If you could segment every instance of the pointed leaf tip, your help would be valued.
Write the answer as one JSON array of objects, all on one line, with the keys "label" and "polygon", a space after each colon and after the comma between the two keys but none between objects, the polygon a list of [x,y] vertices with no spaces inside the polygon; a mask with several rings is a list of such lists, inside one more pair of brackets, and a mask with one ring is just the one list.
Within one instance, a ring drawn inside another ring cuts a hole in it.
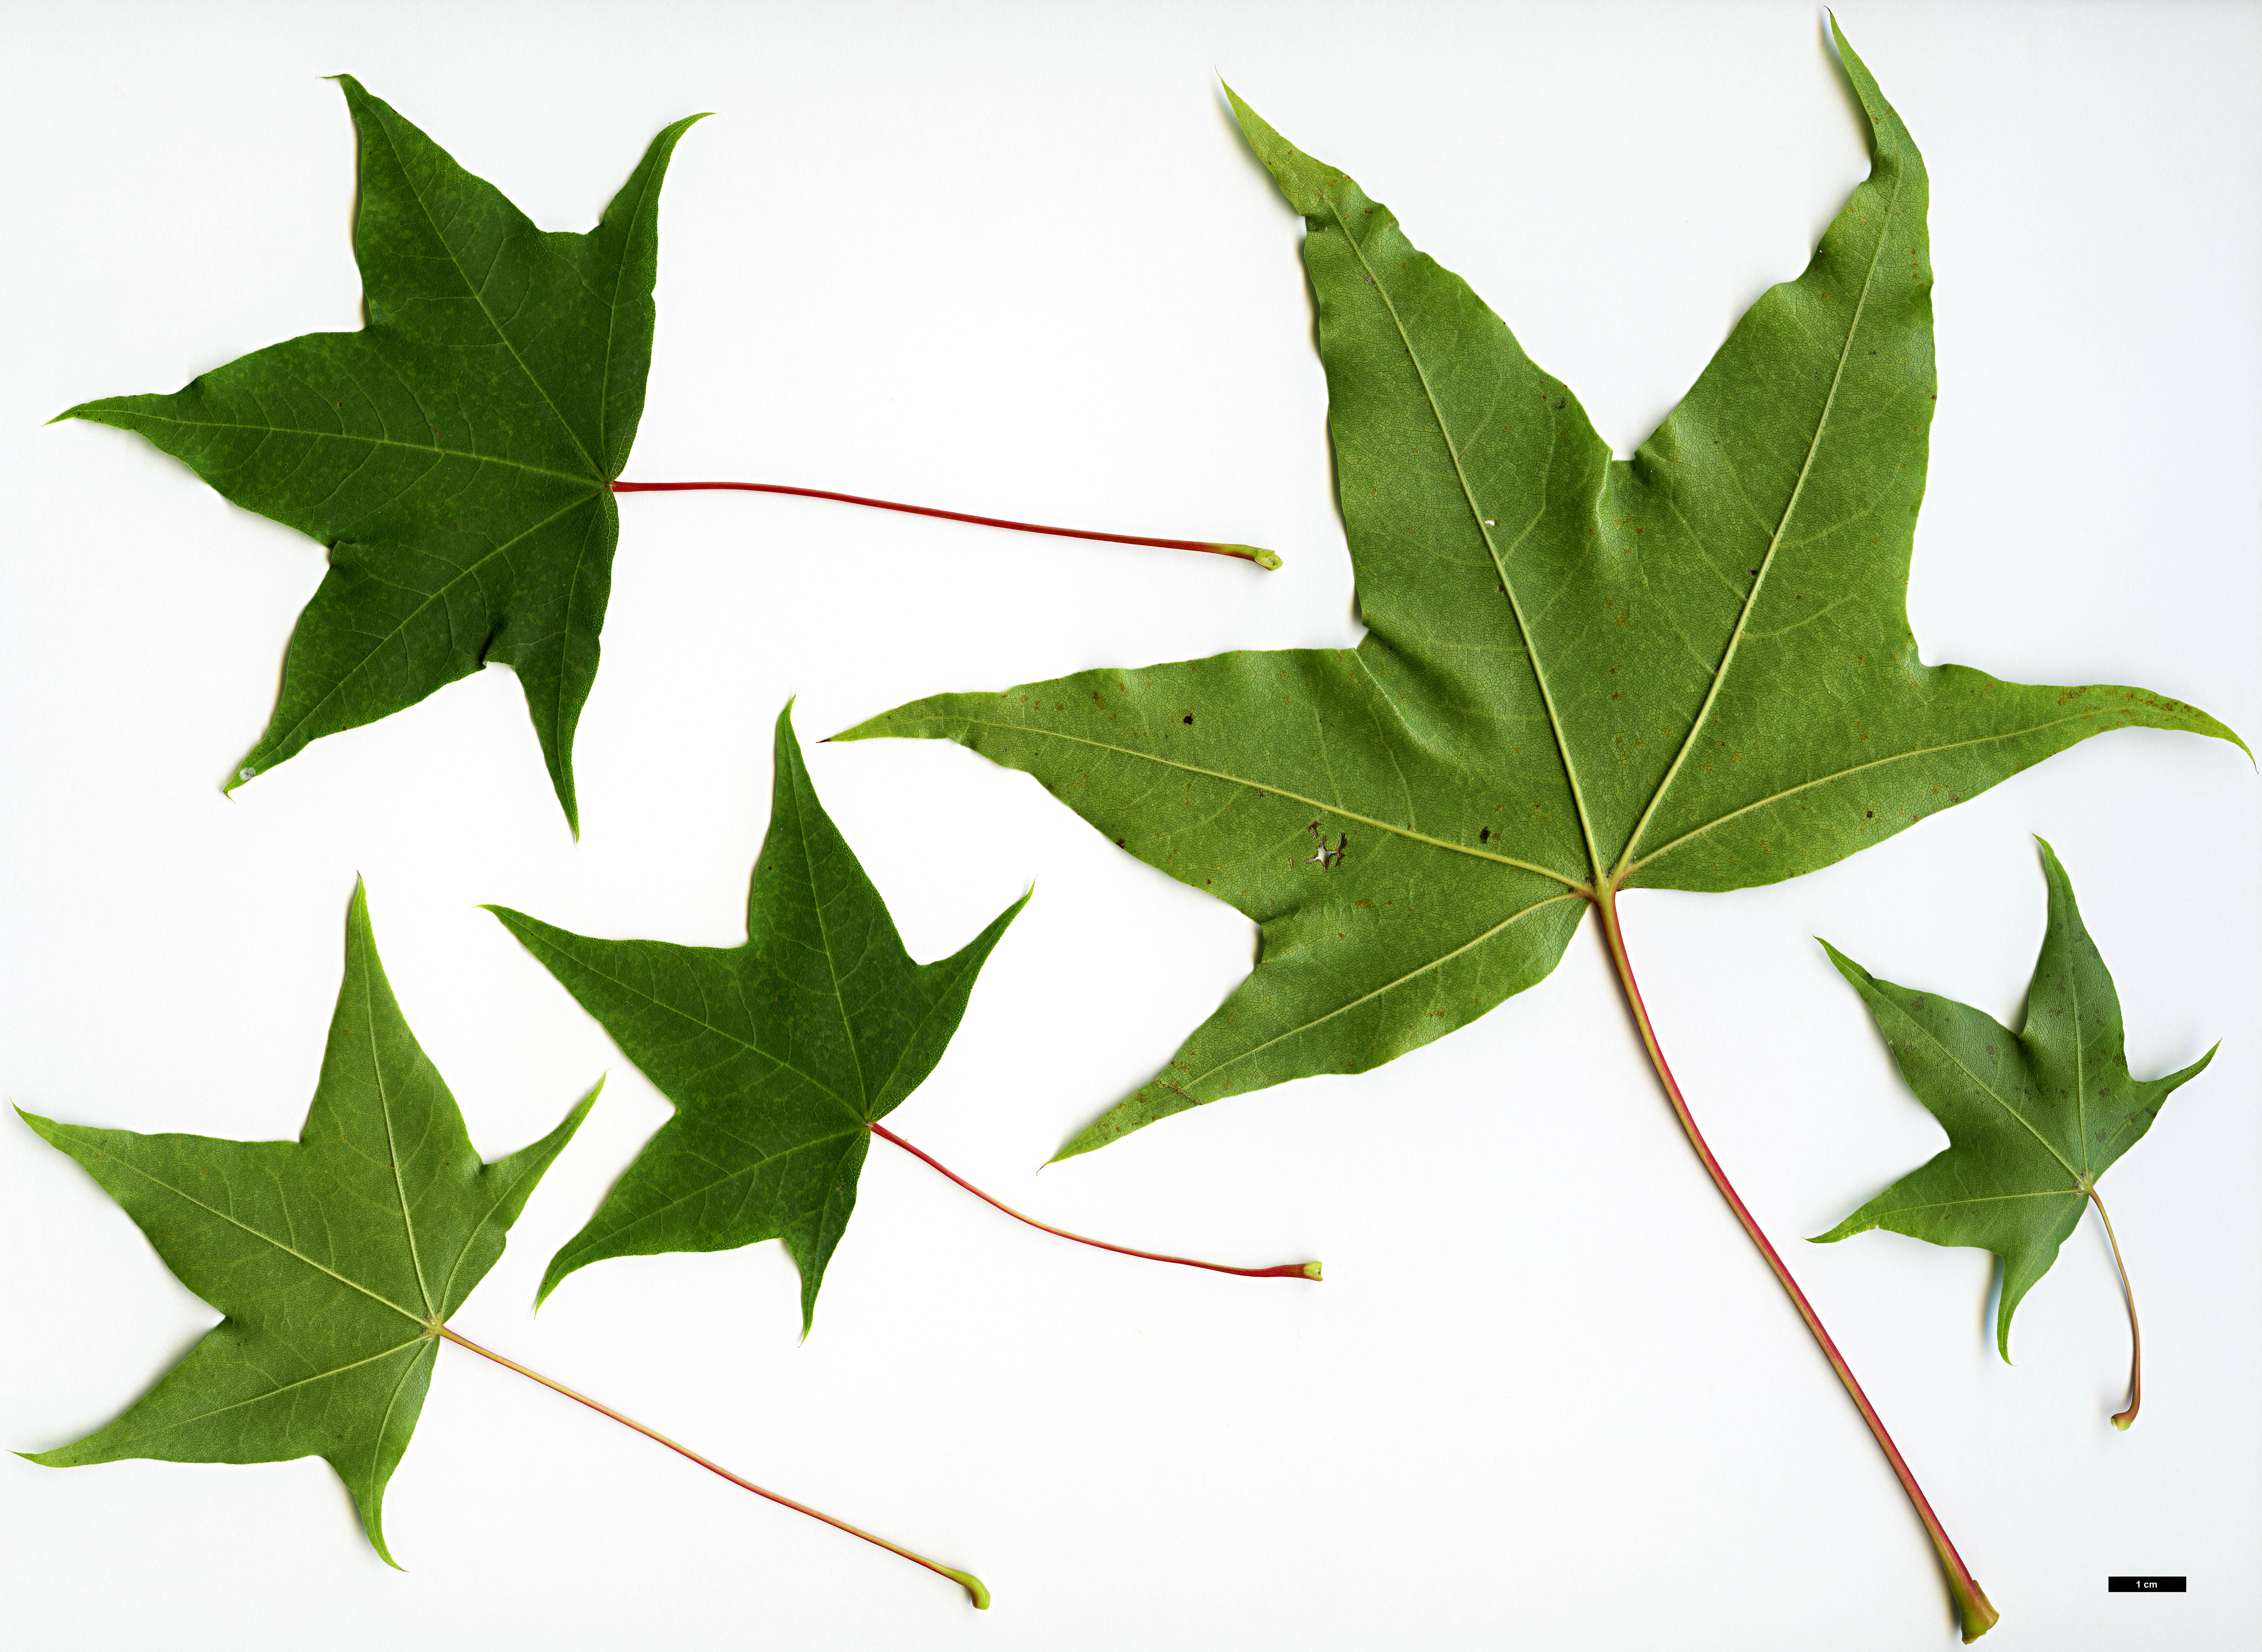
[{"label": "pointed leaf tip", "polygon": [[392,1555],[381,1532],[381,1517],[373,1517],[365,1523],[365,1532],[373,1548],[384,1563],[396,1571],[405,1572],[406,1569]]}]

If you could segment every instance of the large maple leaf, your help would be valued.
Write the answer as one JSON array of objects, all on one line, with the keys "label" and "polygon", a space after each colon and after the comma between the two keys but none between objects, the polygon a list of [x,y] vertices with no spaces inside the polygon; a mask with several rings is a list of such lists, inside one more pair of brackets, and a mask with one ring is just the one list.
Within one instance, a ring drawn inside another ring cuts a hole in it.
[{"label": "large maple leaf", "polygon": [[170,1270],[226,1317],[120,1417],[78,1441],[30,1457],[41,1465],[67,1468],[142,1457],[186,1462],[256,1463],[323,1456],[351,1493],[371,1545],[392,1563],[382,1527],[382,1497],[416,1425],[447,1322],[503,1253],[508,1230],[596,1099],[594,1088],[546,1137],[491,1164],[481,1163],[451,1093],[407,1025],[377,955],[364,894],[357,886],[349,916],[346,966],[315,1093],[297,1142],[253,1142],[99,1129],[22,1115],[45,1139],[78,1161],[138,1224]]},{"label": "large maple leaf", "polygon": [[1551,971],[1590,905],[1676,1117],[1889,1454],[1947,1569],[1969,1639],[1996,1620],[1818,1317],[1709,1151],[1656,1044],[1618,929],[1617,895],[1640,887],[1717,892],[1769,884],[1829,865],[2095,733],[2139,725],[2237,739],[2208,714],[2145,689],[2011,684],[1961,665],[1924,666],[1905,616],[1905,588],[1935,392],[1924,169],[1913,140],[1841,35],[1838,49],[1869,126],[1873,170],[1824,234],[1805,273],[1754,302],[1675,410],[1628,461],[1616,461],[1567,387],[1531,362],[1500,319],[1344,174],[1301,153],[1233,97],[1245,137],[1304,220],[1340,499],[1366,633],[1356,648],[1247,653],[930,698],[890,711],[835,738],[949,738],[1030,775],[1132,855],[1233,905],[1262,926],[1259,965],[1158,1073],[1066,1144],[1063,1158],[1192,1107],[1308,1075],[1365,1071],[1466,1025]]},{"label": "large maple leaf", "polygon": [[611,483],[625,465],[641,415],[652,350],[659,194],[671,155],[694,115],[662,130],[591,232],[542,233],[512,203],[349,76],[339,76],[359,135],[360,197],[354,233],[369,324],[360,332],[304,335],[204,373],[178,393],[90,400],[61,415],[133,429],[188,465],[226,498],[329,545],[331,567],[294,629],[270,725],[230,779],[230,789],[294,755],[313,739],[387,717],[494,660],[519,675],[553,785],[570,821],[578,820],[572,764],[573,736],[596,671],[619,518]]},{"label": "large maple leaf", "polygon": [[1904,608],[1934,392],[1924,168],[1913,141],[1850,48],[1843,59],[1870,123],[1874,170],[1824,235],[1806,272],[1756,301],[1677,408],[1629,461],[1615,461],[1567,387],[1538,368],[1468,285],[1416,249],[1350,177],[1297,151],[1235,97],[1247,138],[1305,221],[1340,494],[1366,635],[1356,648],[1249,652],[916,701],[835,736],[948,738],[1029,774],[1132,855],[1233,905],[1263,926],[1257,969],[1157,1074],[1067,1144],[1066,1158],[1193,1106],[1312,1074],[1366,1071],[1468,1023],[1551,971],[1588,907],[1626,888],[1729,891],[1826,867],[2093,734],[2136,725],[2237,738],[2208,714],[2144,689],[2010,684],[1961,665],[1923,666]]}]

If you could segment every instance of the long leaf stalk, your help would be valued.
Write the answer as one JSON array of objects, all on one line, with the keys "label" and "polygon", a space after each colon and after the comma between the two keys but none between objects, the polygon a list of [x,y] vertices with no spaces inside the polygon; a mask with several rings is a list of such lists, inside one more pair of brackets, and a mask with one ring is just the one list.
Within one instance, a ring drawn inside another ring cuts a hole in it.
[{"label": "long leaf stalk", "polygon": [[875,1122],[868,1126],[873,1134],[912,1155],[961,1187],[1011,1217],[1047,1233],[1119,1255],[1183,1266],[1233,1275],[1257,1278],[1300,1278],[1319,1282],[1322,1276],[1322,1263],[1311,1261],[1261,1267],[1241,1267],[1163,1253],[1152,1252],[1108,1243],[1052,1226],[1007,1206],[944,1165],[933,1157]]},{"label": "long leaf stalk", "polygon": [[588,1396],[465,1338],[447,1326],[437,1326],[437,1335],[589,1408],[668,1448],[742,1489],[879,1547],[962,1586],[976,1608],[987,1610],[991,1598],[985,1585],[971,1573],[945,1566],[919,1554],[741,1477],[681,1444]]},{"label": "long leaf stalk", "polygon": [[1920,1518],[1941,1562],[1956,1606],[1964,1643],[1974,1641],[1999,1620],[1999,1615],[1963,1561],[1889,1432],[1821,1320],[1761,1227],[1736,1192],[1700,1131],[1661,1050],[1631,965],[1617,911],[1615,879],[1601,878],[1593,895],[1611,961],[1645,1048],[1675,1115],[1710,1178],[1781,1284],[1873,1434]]},{"label": "long leaf stalk", "polygon": [[2141,1338],[2132,1288],[2110,1220],[2093,1185],[2087,1188],[2087,1196],[2097,1211],[2107,1237],[2129,1315],[2131,1335],[2131,1362],[2129,1403],[2125,1409],[2110,1418],[2116,1429],[2126,1431],[2136,1418],[2141,1403]]},{"label": "long leaf stalk", "polygon": [[724,481],[663,482],[632,482],[615,480],[609,486],[615,494],[717,490],[745,491],[810,498],[933,517],[1027,533],[1218,554],[1252,561],[1269,571],[1281,566],[1279,555],[1267,549],[1239,544],[1127,535],[1031,523],[824,490],[782,485]]}]

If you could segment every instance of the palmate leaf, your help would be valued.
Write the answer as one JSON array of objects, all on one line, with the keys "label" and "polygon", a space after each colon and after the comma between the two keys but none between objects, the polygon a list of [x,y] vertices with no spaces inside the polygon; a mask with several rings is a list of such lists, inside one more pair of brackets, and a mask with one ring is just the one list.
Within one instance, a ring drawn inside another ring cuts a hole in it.
[{"label": "palmate leaf", "polygon": [[1236,906],[1263,927],[1259,966],[1156,1075],[1066,1144],[1068,1158],[1193,1106],[1312,1074],[1366,1071],[1468,1023],[1552,970],[1587,908],[1632,887],[1721,891],[1778,882],[1836,862],[2093,734],[2136,725],[2237,739],[2203,711],[2135,687],[2032,687],[1920,660],[1904,602],[1934,393],[1924,165],[1904,125],[1841,36],[1839,52],[1869,126],[1873,170],[1824,235],[1806,271],[1755,302],[1679,406],[1630,461],[1615,461],[1567,387],[1539,369],[1468,286],[1419,251],[1349,177],[1297,151],[1235,97],[1243,132],[1308,227],[1303,253],[1315,301],[1341,503],[1367,634],[1356,648],[1249,653],[922,699],[837,736],[948,738],[1029,774],[1132,855]]},{"label": "palmate leaf", "polygon": [[[2134,1079],[2126,1062],[2121,1008],[2114,981],[2081,919],[2069,880],[2049,844],[2041,842],[2049,914],[2020,1032],[2013,1035],[1977,1007],[1879,980],[1825,941],[1830,958],[1862,997],[1911,1089],[1947,1129],[1951,1145],[1814,1240],[1824,1244],[1882,1227],[1938,1244],[1988,1249],[2003,1265],[1996,1329],[1999,1354],[2007,1362],[2009,1330],[2017,1306],[2049,1268],[2090,1202],[2105,1210],[2095,1191],[2098,1179],[2148,1131],[2168,1096],[2209,1065],[2215,1050],[2179,1071],[2150,1081]],[[2128,1412],[2114,1419],[2124,1427],[2136,1411],[2135,1396]]]},{"label": "palmate leaf", "polygon": [[489,1165],[480,1162],[454,1100],[404,1020],[375,950],[364,894],[357,885],[349,914],[345,970],[316,1091],[298,1142],[255,1142],[102,1129],[22,1115],[47,1141],[76,1158],[130,1216],[181,1281],[227,1317],[119,1418],[79,1441],[29,1457],[43,1466],[74,1467],[140,1457],[186,1462],[263,1463],[321,1455],[352,1494],[371,1543],[392,1564],[382,1527],[382,1497],[420,1416],[443,1326],[502,1254],[508,1228],[594,1101],[594,1087],[545,1138]]},{"label": "palmate leaf", "polygon": [[621,481],[644,405],[653,337],[659,197],[674,148],[697,114],[660,131],[593,231],[542,233],[514,205],[350,76],[339,76],[359,136],[359,201],[353,235],[368,324],[359,332],[305,335],[202,374],[177,393],[89,400],[58,415],[134,430],[186,464],[229,501],[306,533],[329,548],[329,570],[294,628],[270,724],[226,784],[230,791],[321,737],[380,719],[493,662],[518,675],[552,784],[570,826],[580,829],[572,758],[575,729],[595,675],[618,530],[617,494],[719,489],[800,495],[1045,535],[1218,553],[1277,569],[1278,555],[1257,545],[1060,528],[777,483]]},{"label": "palmate leaf", "polygon": [[800,1272],[805,1335],[827,1265],[852,1214],[873,1127],[926,1080],[955,1034],[982,965],[1028,898],[1026,893],[951,957],[919,965],[905,951],[884,903],[818,799],[793,732],[789,705],[775,722],[772,820],[750,882],[746,943],[729,949],[582,937],[504,907],[489,908],[599,1022],[677,1109],[625,1171],[587,1224],[551,1259],[540,1289],[544,1298],[571,1273],[598,1260],[627,1256],[732,1249],[781,1237]]},{"label": "palmate leaf", "polygon": [[1064,1158],[1218,1098],[1309,1075],[1368,1070],[1468,1023],[1552,970],[1590,904],[1658,1078],[1699,1160],[1790,1300],[1879,1444],[1940,1557],[1967,1641],[1999,1620],[1843,1355],[1711,1150],[1658,1044],[1624,947],[1617,898],[1635,887],[1722,891],[1774,883],[1833,863],[2095,733],[2136,725],[2237,738],[2202,711],[2139,688],[2036,688],[1920,660],[1904,608],[1934,392],[1925,167],[1908,131],[1833,25],[1839,54],[1868,124],[1873,170],[1824,234],[1805,271],[1755,302],[1676,408],[1629,462],[1615,461],[1567,386],[1538,368],[1472,290],[1418,250],[1349,177],[1299,152],[1235,97],[1243,132],[1307,228],[1302,253],[1315,297],[1340,501],[1367,633],[1357,648],[1240,653],[916,701],[836,736],[950,738],[1030,775],[1128,852],[1255,918],[1263,932],[1258,967],[1159,1072],[1063,1146]]},{"label": "palmate leaf", "polygon": [[61,414],[136,431],[187,464],[228,500],[310,535],[331,548],[329,570],[294,629],[270,725],[229,782],[230,789],[292,756],[313,739],[385,718],[495,660],[518,674],[553,785],[570,822],[578,820],[572,764],[573,733],[595,673],[619,523],[611,483],[625,465],[643,407],[652,349],[659,195],[670,156],[694,115],[664,128],[591,232],[548,234],[352,77],[339,76],[359,136],[360,200],[353,232],[369,323],[361,332],[305,335],[202,374],[178,393],[90,400]]}]

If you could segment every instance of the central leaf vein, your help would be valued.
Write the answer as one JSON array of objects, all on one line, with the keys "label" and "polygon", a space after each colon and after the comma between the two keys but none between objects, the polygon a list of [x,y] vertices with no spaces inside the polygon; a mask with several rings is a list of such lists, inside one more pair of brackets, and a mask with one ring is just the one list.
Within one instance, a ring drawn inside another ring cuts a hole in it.
[{"label": "central leaf vein", "polygon": [[[1441,440],[1451,459],[1465,504],[1498,574],[1502,592],[1509,604],[1536,683],[1587,846],[1593,878],[1598,886],[1605,875],[1567,736],[1518,595],[1467,476],[1460,451],[1436,396],[1428,372],[1381,278],[1377,276],[1332,195],[1328,202],[1339,230],[1379,298],[1420,381]],[[1576,880],[1563,878],[1575,889]]]},{"label": "central leaf vein", "polygon": [[1705,724],[1733,664],[1751,617],[1772,571],[1826,432],[1882,255],[1890,237],[1905,174],[1896,166],[1894,181],[1864,273],[1862,289],[1849,316],[1830,386],[1791,492],[1772,534],[1704,699],[1678,751],[1637,822],[1620,856],[1617,875],[1622,880],[1640,865],[1635,857],[1641,837],[1675,783]]},{"label": "central leaf vein", "polygon": [[1196,766],[1071,734],[973,718],[964,718],[969,725],[1066,741],[1245,787],[1266,795],[1308,804],[1347,819],[1441,849],[1525,870],[1562,884],[1574,892],[1582,891],[1585,886],[1578,879],[1543,866],[1437,838],[1415,830],[1275,785]]},{"label": "central leaf vein", "polygon": [[[407,184],[408,191],[484,317],[527,381],[535,389],[588,466],[590,476],[603,480],[603,468],[591,454],[544,385],[533,372],[488,304],[482,281],[474,281],[451,241],[448,237],[393,141],[390,130],[384,134]],[[496,256],[500,259],[502,248],[499,245]]]},{"label": "central leaf vein", "polygon": [[326,1266],[292,1246],[217,1208],[137,1165],[103,1151],[98,1144],[89,1143],[90,1151],[101,1152],[105,1158],[188,1203],[290,1256],[312,1269],[377,1302],[419,1325],[424,1325],[426,1317]]}]

